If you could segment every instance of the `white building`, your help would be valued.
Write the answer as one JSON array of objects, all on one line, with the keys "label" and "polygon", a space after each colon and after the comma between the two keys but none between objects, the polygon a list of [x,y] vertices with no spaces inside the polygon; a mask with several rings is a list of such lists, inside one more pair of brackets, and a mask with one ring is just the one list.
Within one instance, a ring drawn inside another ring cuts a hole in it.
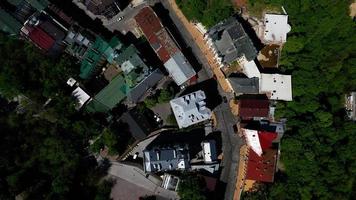
[{"label": "white building", "polygon": [[261,78],[261,74],[254,60],[249,61],[245,60],[241,63],[241,64],[243,72],[248,78],[255,78],[253,77]]},{"label": "white building", "polygon": [[211,163],[217,160],[217,157],[216,144],[214,140],[210,140],[208,141],[203,141],[201,145],[202,145],[204,161],[206,163]]},{"label": "white building", "polygon": [[264,19],[265,28],[264,31],[263,38],[266,43],[278,44],[285,43],[287,39],[287,33],[291,31],[291,27],[288,23],[288,15],[269,14],[265,14]]},{"label": "white building", "polygon": [[244,129],[242,129],[243,135],[245,136],[246,140],[246,142],[257,155],[261,156],[263,152],[260,142],[258,134],[258,131],[254,130]]},{"label": "white building", "polygon": [[171,100],[170,103],[172,109],[177,122],[179,128],[184,128],[197,123],[207,120],[211,118],[211,111],[210,109],[206,107],[206,102],[204,101],[206,98],[205,93],[201,90],[194,92],[178,98]]},{"label": "white building", "polygon": [[92,98],[82,89],[83,88],[78,87],[72,92],[72,96],[76,98],[78,104],[76,105],[76,109],[78,110],[87,102]]},{"label": "white building", "polygon": [[260,94],[265,93],[266,93],[269,98],[269,99],[276,100],[292,101],[292,86],[291,75],[271,74],[265,74],[261,73],[260,83],[259,84],[260,89],[259,87]]}]

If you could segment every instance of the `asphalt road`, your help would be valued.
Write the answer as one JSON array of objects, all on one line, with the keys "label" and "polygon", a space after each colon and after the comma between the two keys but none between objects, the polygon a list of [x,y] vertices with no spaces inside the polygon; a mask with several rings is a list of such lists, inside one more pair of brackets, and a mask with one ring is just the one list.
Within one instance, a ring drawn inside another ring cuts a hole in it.
[{"label": "asphalt road", "polygon": [[[223,103],[216,107],[214,110],[218,124],[216,129],[222,132],[222,148],[224,156],[221,166],[223,167],[222,172],[220,178],[221,181],[227,183],[225,194],[225,199],[229,200],[233,199],[234,192],[236,183],[237,172],[239,161],[239,151],[241,146],[243,142],[239,136],[235,132],[234,127],[238,122],[236,118],[231,112],[228,103]],[[202,65],[204,70],[208,77],[212,77],[213,73],[210,68],[209,64],[204,54],[197,45],[192,37],[186,28],[179,19],[172,8],[167,0],[161,0],[162,5],[167,9],[172,20],[182,36],[186,43],[192,50],[198,60]],[[224,92],[219,85],[219,92],[221,96],[226,96],[228,101],[233,98],[232,94]]]},{"label": "asphalt road", "polygon": [[161,4],[169,11],[169,14],[177,29],[178,31],[179,29],[180,34],[183,38],[184,39],[186,44],[191,48],[195,56],[203,67],[203,69],[202,67],[203,72],[199,72],[197,73],[203,75],[201,76],[206,76],[206,79],[213,77],[213,73],[210,68],[207,60],[204,55],[204,54],[196,44],[194,39],[186,29],[186,28],[183,24],[179,19],[172,8],[171,8],[169,3],[168,0],[160,0]]}]

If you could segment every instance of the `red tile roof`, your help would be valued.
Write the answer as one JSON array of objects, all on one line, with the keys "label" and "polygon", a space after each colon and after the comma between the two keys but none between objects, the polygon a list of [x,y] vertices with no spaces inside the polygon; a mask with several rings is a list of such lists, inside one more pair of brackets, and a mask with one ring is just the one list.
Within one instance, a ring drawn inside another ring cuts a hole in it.
[{"label": "red tile roof", "polygon": [[271,132],[269,132],[259,131],[258,134],[259,139],[262,150],[268,149],[272,147],[272,143],[277,137],[277,133]]},{"label": "red tile roof", "polygon": [[35,27],[30,31],[28,36],[31,40],[33,42],[41,48],[45,50],[48,50],[54,45],[55,41],[53,38],[44,31],[38,27]]},{"label": "red tile roof", "polygon": [[277,154],[277,150],[273,149],[266,149],[262,155],[263,156],[258,156],[253,150],[249,150],[249,153],[247,166],[246,179],[259,181],[264,182],[273,182],[276,165]]},{"label": "red tile roof", "polygon": [[268,117],[269,113],[269,101],[266,99],[242,99],[240,100],[239,101],[239,115],[243,118],[262,117]]},{"label": "red tile roof", "polygon": [[160,21],[156,15],[150,7],[146,7],[142,9],[141,10],[135,17],[135,19],[137,23],[140,27],[142,31],[146,36],[148,38],[149,38],[157,32],[163,28],[163,27]]},{"label": "red tile roof", "polygon": [[179,51],[179,49],[170,35],[161,23],[161,22],[157,16],[154,12],[151,7],[145,7],[134,17],[138,25],[141,29],[143,33],[148,40],[152,47],[163,63],[167,62],[175,53]]}]

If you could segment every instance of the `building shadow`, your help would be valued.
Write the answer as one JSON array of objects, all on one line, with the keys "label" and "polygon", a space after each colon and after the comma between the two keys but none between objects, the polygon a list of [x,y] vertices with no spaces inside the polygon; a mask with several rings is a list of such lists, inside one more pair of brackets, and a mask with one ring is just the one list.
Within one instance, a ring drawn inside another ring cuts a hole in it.
[{"label": "building shadow", "polygon": [[218,90],[218,85],[215,79],[211,78],[202,82],[187,87],[180,96],[183,96],[190,93],[200,90],[204,91],[204,92],[206,96],[206,106],[210,109],[212,110],[222,103],[222,98]]},{"label": "building shadow", "polygon": [[197,60],[190,46],[188,46],[179,31],[179,30],[171,18],[170,19],[169,11],[166,9],[164,7],[161,3],[157,3],[152,7],[155,12],[160,19],[163,26],[167,28],[170,33],[173,37],[173,38],[181,49],[182,52],[185,56],[196,72],[201,71],[202,67],[201,63]]}]

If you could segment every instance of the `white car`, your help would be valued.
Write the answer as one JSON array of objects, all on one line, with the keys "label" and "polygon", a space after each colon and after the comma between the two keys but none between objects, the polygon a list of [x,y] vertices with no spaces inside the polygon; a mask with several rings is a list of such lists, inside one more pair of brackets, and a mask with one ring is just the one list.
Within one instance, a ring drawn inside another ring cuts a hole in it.
[{"label": "white car", "polygon": [[124,16],[122,16],[118,18],[117,21],[122,21],[124,18]]}]

